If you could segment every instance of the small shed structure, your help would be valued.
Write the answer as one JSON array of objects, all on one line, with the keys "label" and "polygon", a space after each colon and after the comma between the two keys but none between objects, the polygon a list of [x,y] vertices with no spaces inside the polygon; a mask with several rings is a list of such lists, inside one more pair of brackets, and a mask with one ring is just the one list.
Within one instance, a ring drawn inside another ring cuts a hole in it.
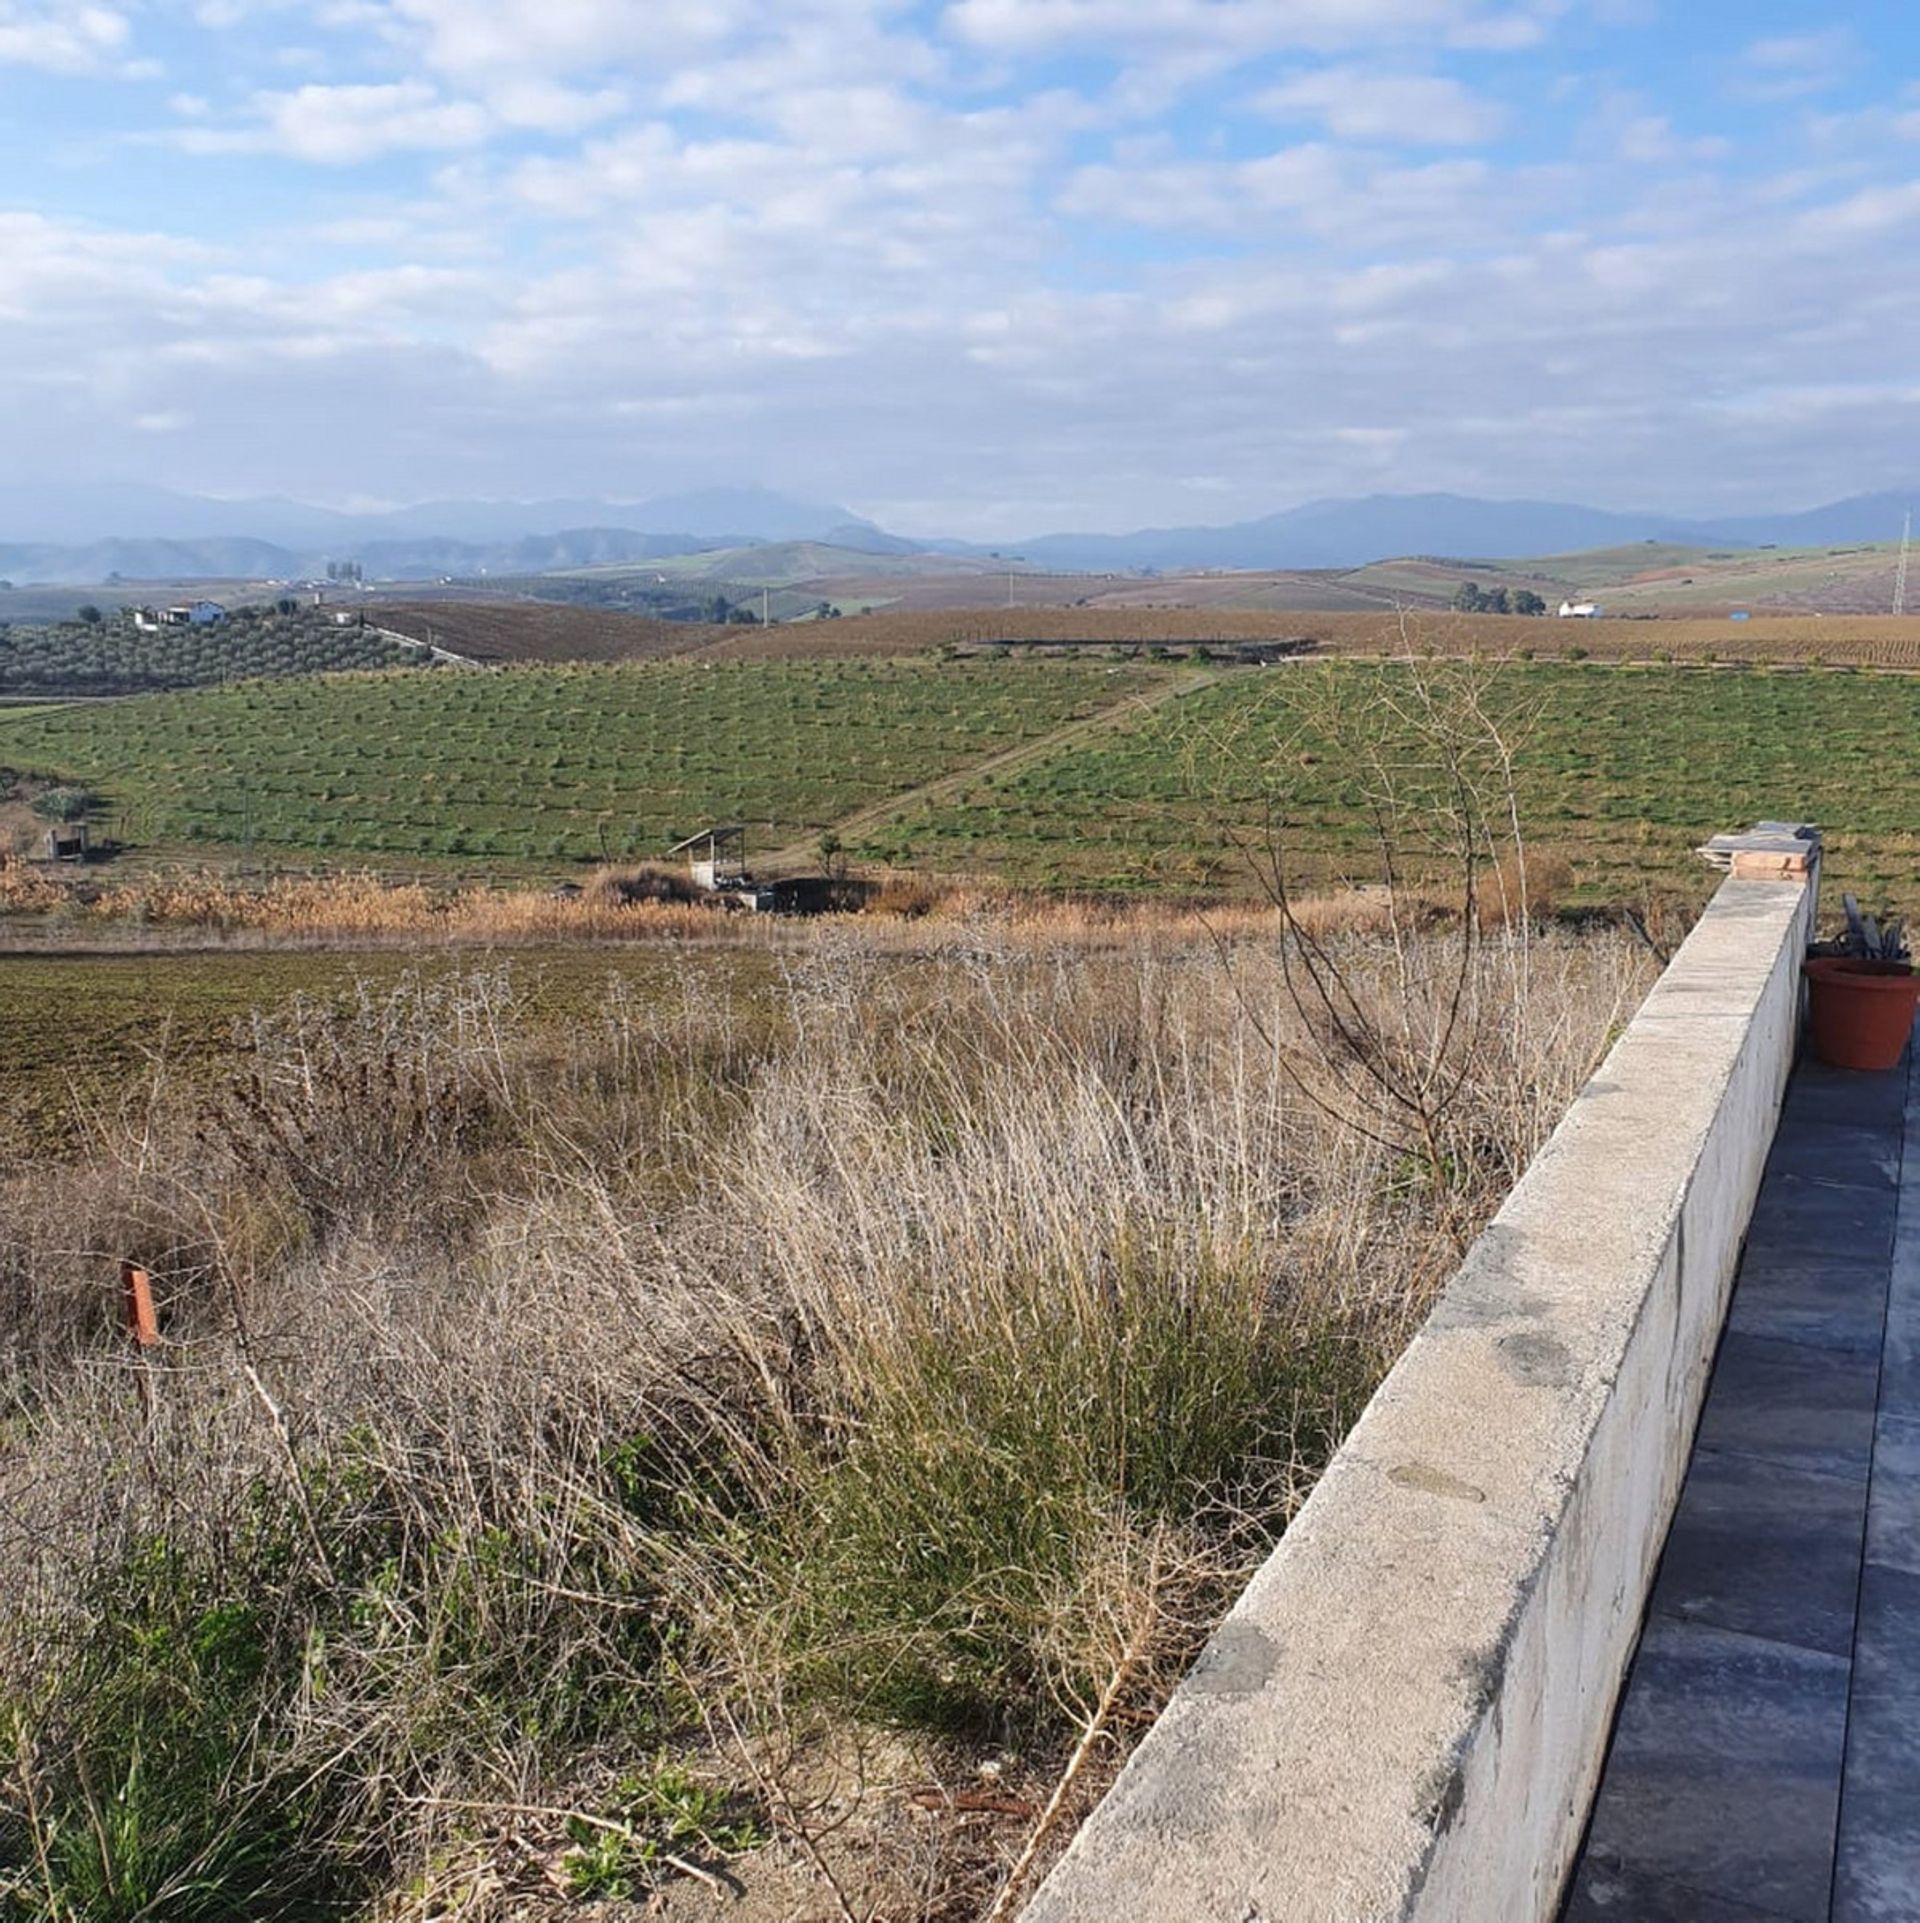
[{"label": "small shed structure", "polygon": [[40,859],[47,862],[84,862],[88,853],[88,832],[85,822],[55,823],[46,829],[41,846]]},{"label": "small shed structure", "polygon": [[747,879],[744,859],[745,829],[742,824],[711,826],[685,838],[668,851],[672,855],[686,854],[694,884],[710,891],[738,888],[744,885]]}]

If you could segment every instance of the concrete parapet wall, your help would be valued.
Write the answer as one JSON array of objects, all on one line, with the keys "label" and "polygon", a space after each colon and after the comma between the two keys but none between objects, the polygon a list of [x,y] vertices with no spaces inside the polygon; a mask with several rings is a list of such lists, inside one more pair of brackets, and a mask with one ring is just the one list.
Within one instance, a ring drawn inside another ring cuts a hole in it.
[{"label": "concrete parapet wall", "polygon": [[1029,1923],[1517,1923],[1553,1916],[1603,1761],[1611,1716],[1680,1485],[1742,1242],[1791,1065],[1815,889],[1807,882],[1730,879],[1457,1273],[1267,1562],[1025,1913]]}]

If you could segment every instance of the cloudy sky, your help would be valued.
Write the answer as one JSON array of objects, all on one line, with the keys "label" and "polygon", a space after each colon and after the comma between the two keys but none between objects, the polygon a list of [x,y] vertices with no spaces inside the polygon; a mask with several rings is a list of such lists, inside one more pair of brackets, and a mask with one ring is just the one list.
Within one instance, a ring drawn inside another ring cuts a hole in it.
[{"label": "cloudy sky", "polygon": [[1696,512],[1799,506],[1920,476],[1920,9],[1722,0],[263,0],[259,0],[0,0],[0,410],[11,469],[352,504],[459,495],[616,497],[748,480],[847,503],[895,528],[984,536],[1248,517],[1321,494],[1439,488]]}]

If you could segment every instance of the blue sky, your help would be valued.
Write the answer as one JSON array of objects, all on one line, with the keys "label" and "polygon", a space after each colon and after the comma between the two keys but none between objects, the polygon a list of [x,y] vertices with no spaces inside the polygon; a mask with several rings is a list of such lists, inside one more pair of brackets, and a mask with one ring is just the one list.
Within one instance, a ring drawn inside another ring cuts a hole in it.
[{"label": "blue sky", "polygon": [[0,0],[0,422],[48,479],[144,478],[195,491],[373,503],[452,495],[612,497],[747,480],[843,502],[897,528],[984,536],[1248,517],[1318,495],[1439,488],[1704,513],[1793,505],[1914,481],[1920,269],[1920,12],[1670,0],[589,0]]}]

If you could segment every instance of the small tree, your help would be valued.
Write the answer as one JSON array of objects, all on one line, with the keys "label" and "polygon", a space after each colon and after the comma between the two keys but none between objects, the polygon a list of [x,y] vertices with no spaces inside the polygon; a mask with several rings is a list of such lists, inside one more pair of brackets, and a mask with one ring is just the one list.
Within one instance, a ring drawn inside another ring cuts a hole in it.
[{"label": "small tree", "polygon": [[76,618],[81,624],[92,627],[100,625],[104,618],[102,609],[94,604],[88,603],[79,607]]},{"label": "small tree", "polygon": [[90,812],[94,799],[89,791],[81,787],[63,786],[47,790],[35,797],[31,805],[35,813],[49,820],[70,822],[82,819]]},{"label": "small tree", "polygon": [[[1277,745],[1268,758],[1264,825],[1251,837],[1226,829],[1281,916],[1280,962],[1284,991],[1310,1044],[1306,1049],[1269,1030],[1262,1033],[1302,1094],[1344,1126],[1403,1155],[1425,1182],[1468,1203],[1487,1180],[1509,1182],[1517,1171],[1500,1136],[1472,1111],[1477,1071],[1523,1036],[1528,1025],[1533,915],[1514,759],[1538,709],[1501,683],[1499,663],[1421,657],[1409,632],[1406,659],[1383,666],[1332,661],[1275,683],[1262,716],[1245,715],[1239,725],[1271,729]],[[1306,822],[1293,812],[1297,772],[1336,768],[1368,828],[1372,893],[1383,914],[1389,967],[1386,987],[1368,984],[1340,939],[1304,909],[1314,881],[1302,867],[1296,836]],[[1208,760],[1227,768],[1249,751],[1245,739],[1209,743]],[[1505,993],[1490,995],[1489,965],[1506,977]]]}]

